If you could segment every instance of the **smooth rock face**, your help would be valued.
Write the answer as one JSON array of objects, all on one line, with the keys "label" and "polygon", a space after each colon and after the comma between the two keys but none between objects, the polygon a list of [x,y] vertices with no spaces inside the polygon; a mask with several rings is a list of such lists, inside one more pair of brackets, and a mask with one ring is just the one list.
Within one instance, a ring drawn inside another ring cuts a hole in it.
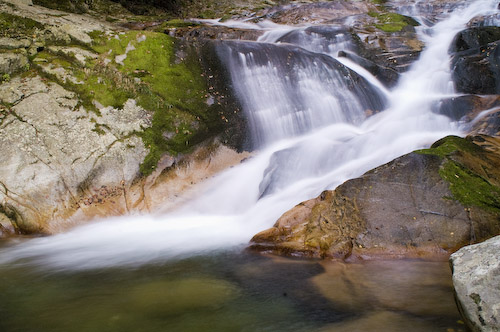
[{"label": "smooth rock face", "polygon": [[482,331],[486,332],[500,331],[500,236],[498,236],[479,244],[465,247],[450,256],[450,261],[453,271],[453,281],[456,293],[457,304],[469,328],[473,331]]},{"label": "smooth rock face", "polygon": [[[433,149],[406,155],[368,172],[361,177],[346,182],[333,191],[325,191],[317,198],[301,203],[283,215],[272,228],[255,235],[251,246],[257,250],[289,255],[299,255],[317,257],[346,258],[352,255],[362,257],[381,255],[392,257],[417,257],[438,255],[443,257],[465,245],[486,239],[499,233],[498,212],[494,205],[474,205],[498,199],[498,191],[500,158],[498,154],[488,151],[462,139],[450,137],[437,142]],[[479,196],[472,199],[470,193],[480,192]],[[463,174],[458,169],[466,169]]]}]

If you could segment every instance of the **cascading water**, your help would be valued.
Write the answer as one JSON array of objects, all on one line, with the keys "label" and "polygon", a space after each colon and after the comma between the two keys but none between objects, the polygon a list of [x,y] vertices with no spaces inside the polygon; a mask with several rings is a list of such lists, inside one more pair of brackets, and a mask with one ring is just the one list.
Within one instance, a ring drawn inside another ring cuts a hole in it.
[{"label": "cascading water", "polygon": [[339,47],[328,43],[328,36],[333,34],[343,49],[352,49],[347,39],[339,37],[336,28],[280,28],[268,33],[257,42],[222,42],[218,52],[227,61],[236,90],[248,115],[259,152],[256,156],[210,181],[201,195],[175,212],[167,215],[129,216],[102,221],[78,228],[63,234],[28,240],[2,250],[0,259],[2,263],[29,262],[53,268],[78,269],[140,264],[245,244],[256,233],[271,226],[281,214],[299,202],[317,196],[323,189],[332,189],[346,180],[410,151],[427,146],[443,136],[460,133],[458,125],[431,110],[434,102],[453,93],[449,70],[448,46],[456,33],[475,15],[494,13],[496,1],[476,1],[471,5],[452,14],[446,20],[420,31],[427,47],[408,73],[403,75],[397,87],[390,93],[370,83],[376,80],[365,72],[359,71],[363,77],[343,65],[356,69],[349,61],[333,59]]}]

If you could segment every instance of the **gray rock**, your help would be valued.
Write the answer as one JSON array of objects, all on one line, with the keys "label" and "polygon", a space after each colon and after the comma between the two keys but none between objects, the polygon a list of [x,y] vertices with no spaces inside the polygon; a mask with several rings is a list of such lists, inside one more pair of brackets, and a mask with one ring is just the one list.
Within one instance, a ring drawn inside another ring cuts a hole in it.
[{"label": "gray rock", "polygon": [[61,54],[68,57],[74,58],[77,62],[77,63],[83,67],[86,65],[87,60],[91,59],[95,59],[99,56],[97,54],[77,47],[67,47],[55,46],[51,46],[47,48],[51,52],[55,54]]},{"label": "gray rock", "polygon": [[28,59],[26,55],[15,53],[0,53],[0,73],[7,74],[11,74],[16,72],[24,68],[28,63]]},{"label": "gray rock", "polygon": [[472,331],[482,331],[487,332],[500,331],[500,236],[498,236],[479,244],[465,247],[450,256],[450,261],[453,271],[453,281],[456,293],[457,304],[467,324]]},{"label": "gray rock", "polygon": [[14,104],[0,125],[0,212],[9,207],[9,218],[21,232],[44,232],[49,224],[58,221],[62,223],[83,207],[80,198],[95,188],[129,185],[137,177],[140,163],[145,159],[147,151],[140,138],[130,134],[149,125],[145,111],[132,101],[127,102],[122,114],[119,110],[107,109],[101,117],[78,106],[78,100],[75,94],[54,83],[46,83],[39,77],[22,80],[16,77],[10,82],[3,84],[0,89],[0,101]]},{"label": "gray rock", "polygon": [[12,38],[8,38],[4,37],[5,38],[0,38],[0,49],[14,49],[27,48],[31,45],[31,41],[27,39],[22,39],[20,40]]}]

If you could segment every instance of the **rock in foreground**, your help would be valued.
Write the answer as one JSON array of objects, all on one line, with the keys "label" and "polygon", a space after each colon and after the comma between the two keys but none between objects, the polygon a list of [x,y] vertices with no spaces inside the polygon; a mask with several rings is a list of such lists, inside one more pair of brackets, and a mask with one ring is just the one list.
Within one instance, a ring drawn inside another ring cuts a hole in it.
[{"label": "rock in foreground", "polygon": [[463,246],[487,239],[500,233],[499,217],[500,213],[500,156],[491,150],[498,141],[488,137],[475,137],[486,146],[482,147],[467,139],[450,136],[435,143],[430,149],[413,152],[368,172],[359,178],[348,181],[333,191],[325,191],[317,198],[301,203],[283,215],[273,227],[254,236],[251,248],[282,254],[318,257],[346,258],[352,255],[362,257],[376,255],[399,257],[445,256]]},{"label": "rock in foreground", "polygon": [[499,257],[500,247],[500,235],[494,238],[479,244],[465,247],[452,255],[450,261],[453,271],[453,282],[455,287],[457,303],[462,314],[469,328],[473,331],[500,331],[500,261]]}]

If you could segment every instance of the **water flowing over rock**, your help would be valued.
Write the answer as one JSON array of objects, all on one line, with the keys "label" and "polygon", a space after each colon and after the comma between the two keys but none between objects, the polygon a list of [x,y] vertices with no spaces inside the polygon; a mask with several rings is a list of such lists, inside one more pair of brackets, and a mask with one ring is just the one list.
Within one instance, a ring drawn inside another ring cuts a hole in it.
[{"label": "water flowing over rock", "polygon": [[[381,254],[396,257],[410,257],[446,255],[464,245],[486,239],[500,232],[498,221],[498,202],[500,174],[497,168],[500,164],[500,157],[497,153],[488,151],[471,142],[455,137],[449,137],[435,143],[431,149],[406,155],[366,173],[362,177],[345,182],[334,191],[326,191],[315,199],[301,203],[283,215],[272,228],[256,235],[252,240],[252,247],[259,250],[291,255],[301,255],[315,257],[347,258],[351,255],[362,257]],[[498,140],[487,139],[498,146]]]},{"label": "water flowing over rock", "polygon": [[[137,211],[150,211],[163,200],[169,213],[105,220],[52,237],[38,238],[12,247],[5,262],[48,260],[48,265],[60,268],[88,268],[145,263],[155,259],[164,259],[246,244],[252,235],[269,227],[292,206],[328,191],[315,202],[307,203],[299,214],[307,215],[314,204],[333,205],[328,216],[310,228],[310,255],[343,257],[363,246],[396,255],[445,254],[461,245],[489,236],[495,229],[489,221],[495,213],[482,206],[496,200],[492,193],[484,204],[476,194],[471,197],[447,183],[455,179],[467,179],[490,192],[497,159],[486,162],[478,155],[468,156],[488,173],[453,155],[410,154],[387,165],[390,160],[424,147],[449,134],[459,135],[494,113],[483,114],[483,107],[495,107],[494,101],[481,98],[453,114],[435,105],[457,98],[451,79],[448,48],[453,38],[472,19],[495,14],[497,5],[492,1],[442,1],[435,5],[427,1],[399,6],[401,1],[372,2],[346,1],[305,4],[295,3],[257,12],[248,21],[208,20],[154,24],[98,24],[98,19],[89,19],[89,25],[71,35],[62,28],[83,20],[84,15],[53,16],[56,11],[26,5],[26,15],[34,19],[41,16],[33,32],[47,34],[46,43],[21,46],[29,55],[31,68],[10,80],[11,84],[39,79],[43,97],[55,88],[69,98],[55,98],[62,114],[70,114],[55,124],[44,118],[40,123],[70,133],[71,121],[81,121],[98,144],[98,151],[73,154],[74,146],[46,151],[36,144],[37,158],[54,165],[64,151],[69,151],[71,162],[64,162],[63,169],[88,163],[93,164],[69,181],[70,200],[48,198],[53,203],[75,202],[92,216],[119,215]],[[17,107],[33,96],[6,89],[1,108],[2,126],[26,126],[32,142],[47,131],[28,115],[32,113]],[[398,193],[391,211],[394,232],[380,230],[387,216],[379,207],[380,200],[353,185],[365,182],[384,195]],[[27,208],[16,206],[11,188],[3,189],[2,217],[20,224]],[[278,25],[279,18],[302,12],[316,26]],[[17,141],[8,136],[8,144],[23,146],[4,157],[30,155],[28,139]],[[114,162],[109,152],[119,148],[119,156],[129,156],[125,149],[141,147],[143,153],[129,162],[117,157]],[[240,150],[257,148],[250,159],[227,148],[224,143]],[[432,227],[450,222],[458,230],[430,228],[426,221],[435,221]],[[346,180],[355,178],[380,165],[385,165],[338,188],[338,195],[331,191]],[[474,138],[484,146],[494,144],[488,137]],[[69,220],[60,210],[50,210],[50,215]],[[364,214],[365,210],[376,219],[374,227]],[[325,230],[337,232],[340,239],[321,233]],[[392,166],[402,171],[393,182]],[[225,167],[234,166],[211,179],[211,175]],[[131,177],[117,176],[123,166]],[[19,167],[8,169],[9,182]],[[128,27],[137,27],[141,31],[120,31]],[[182,187],[184,197],[170,187]],[[408,203],[415,196],[422,206]],[[397,218],[399,212],[409,210],[404,218]],[[121,234],[113,238],[118,222]],[[376,78],[386,76],[386,86]],[[421,4],[430,4],[429,11],[423,10]],[[110,163],[94,169],[110,157]],[[137,144],[128,144],[130,139],[137,139]],[[480,176],[491,180],[481,183]],[[76,212],[69,215],[81,220]],[[60,146],[51,139],[45,142]],[[336,217],[340,226],[332,225]],[[376,174],[384,177],[377,182]]]},{"label": "water flowing over rock", "polygon": [[[0,161],[0,221],[2,234],[42,234],[58,232],[77,224],[96,218],[154,209],[163,200],[165,210],[187,188],[212,175],[215,171],[239,161],[247,155],[236,158],[220,142],[236,147],[239,139],[231,139],[229,124],[224,115],[229,107],[224,101],[229,92],[208,87],[209,75],[203,72],[196,49],[180,41],[176,44],[165,34],[146,32],[114,32],[119,27],[89,16],[70,14],[17,2],[1,3],[3,31],[0,40],[0,140],[3,146]],[[176,84],[183,86],[174,102],[167,103],[157,95],[166,89],[172,94],[169,72],[149,83],[155,74],[145,68],[151,61],[141,65],[132,64],[129,72],[124,69],[139,51],[145,55],[133,61],[143,61],[152,51],[163,54],[164,62],[156,70],[167,70],[173,66]],[[207,162],[206,169],[193,175],[199,163]],[[179,178],[191,178],[186,185],[179,184]],[[170,180],[170,190],[158,182]],[[202,142],[188,155],[181,153]],[[190,108],[199,113],[194,116],[185,111]],[[185,176],[176,176],[177,165]],[[121,51],[120,37],[127,46]],[[151,91],[154,83],[162,90]]]},{"label": "water flowing over rock", "polygon": [[[384,108],[385,98],[382,93],[372,86],[362,77],[329,56],[310,52],[292,45],[277,45],[262,43],[236,42],[221,42],[217,50],[223,61],[230,68],[232,83],[247,115],[252,135],[256,141],[257,146],[280,139],[299,135],[326,124],[338,122],[358,123],[364,119],[366,113],[374,114]],[[322,102],[318,103],[319,98]]]},{"label": "water flowing over rock", "polygon": [[479,244],[465,247],[450,256],[450,262],[453,272],[453,281],[456,293],[457,303],[464,318],[471,331],[477,332],[482,331],[487,332],[500,331],[500,307],[499,303],[500,293],[500,262],[499,258],[500,246],[500,237],[498,236]]}]

